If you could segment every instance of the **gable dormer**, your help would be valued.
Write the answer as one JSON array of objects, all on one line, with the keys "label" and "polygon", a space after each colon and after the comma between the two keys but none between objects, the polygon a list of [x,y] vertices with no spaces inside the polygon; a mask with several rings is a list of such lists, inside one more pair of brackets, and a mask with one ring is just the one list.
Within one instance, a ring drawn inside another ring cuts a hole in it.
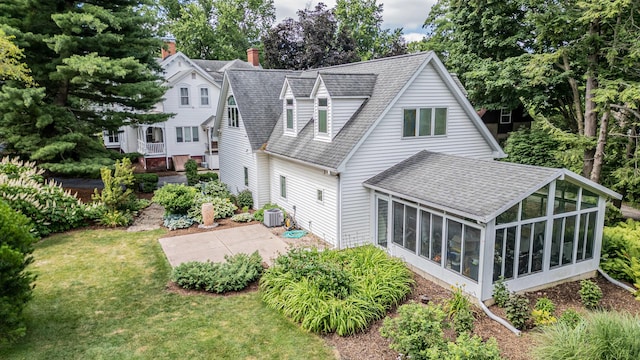
[{"label": "gable dormer", "polygon": [[376,74],[351,74],[329,73],[320,72],[317,77],[310,95],[314,102],[314,139],[322,141],[331,141],[348,121],[358,110],[367,99],[372,95],[376,80]]},{"label": "gable dormer", "polygon": [[313,100],[309,97],[316,78],[286,77],[284,83],[280,96],[283,108],[283,124],[284,134],[288,136],[296,136],[313,117],[314,107]]}]

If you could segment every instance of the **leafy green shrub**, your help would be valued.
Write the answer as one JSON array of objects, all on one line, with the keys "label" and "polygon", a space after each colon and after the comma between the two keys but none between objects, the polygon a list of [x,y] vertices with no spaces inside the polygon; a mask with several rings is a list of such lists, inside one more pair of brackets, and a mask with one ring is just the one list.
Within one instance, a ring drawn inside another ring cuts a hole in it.
[{"label": "leafy green shrub", "polygon": [[198,168],[197,164],[194,159],[189,159],[185,164],[185,169],[187,181],[187,184],[190,186],[196,185],[199,181],[198,176]]},{"label": "leafy green shrub", "polygon": [[233,215],[238,208],[227,198],[223,198],[199,193],[195,197],[191,207],[186,214],[198,223],[202,223],[202,217],[201,208],[204,203],[212,203],[215,214],[215,219],[227,218]]},{"label": "leafy green shrub", "polygon": [[126,211],[122,212],[118,210],[109,210],[104,213],[98,218],[98,222],[100,225],[110,227],[127,226],[133,223],[133,216],[130,212]]},{"label": "leafy green shrub", "polygon": [[537,310],[541,310],[546,311],[552,314],[554,314],[556,308],[554,303],[549,299],[545,297],[544,297],[537,299],[535,306],[534,304],[534,309]]},{"label": "leafy green shrub", "polygon": [[555,306],[551,300],[545,297],[544,297],[537,300],[531,313],[532,318],[535,326],[544,326],[552,324],[558,322],[554,315],[555,311]]},{"label": "leafy green shrub", "polygon": [[29,219],[13,210],[4,201],[0,200],[0,320],[0,344],[9,341],[13,341],[25,335],[26,329],[24,320],[23,311],[32,296],[32,284],[35,280],[35,276],[30,272],[26,270],[27,266],[33,262],[32,254],[34,238],[30,232],[31,226]]},{"label": "leafy green shrub", "polygon": [[139,191],[143,193],[153,193],[157,189],[158,185],[159,178],[157,174],[149,173],[143,173],[141,174],[134,174],[135,181],[134,182],[134,187]]},{"label": "leafy green shrub", "polygon": [[594,312],[586,316],[584,320],[574,327],[568,325],[561,321],[555,325],[546,327],[539,333],[534,335],[534,340],[536,344],[533,348],[533,352],[536,359],[552,360],[577,359],[583,360],[618,359],[640,359],[640,318],[626,313],[606,312]]},{"label": "leafy green shrub", "polygon": [[[201,191],[203,195],[207,195],[212,197],[229,198],[230,194],[229,190],[225,184],[217,180],[212,180],[214,181],[209,181],[201,184]],[[236,202],[231,202],[234,203]]]},{"label": "leafy green shrub", "polygon": [[513,293],[509,298],[505,307],[506,317],[509,322],[515,327],[520,330],[524,329],[526,323],[529,318],[530,311],[529,306],[529,300],[525,296],[518,294]]},{"label": "leafy green shrub", "polygon": [[253,198],[252,194],[250,190],[247,189],[242,191],[236,196],[237,205],[242,208],[246,207],[251,208],[253,207]]},{"label": "leafy green shrub", "polygon": [[448,319],[452,322],[454,330],[458,335],[464,332],[472,332],[475,320],[469,299],[464,295],[462,287],[455,287],[451,298],[446,301],[445,308],[447,312]]},{"label": "leafy green shrub", "polygon": [[206,172],[202,173],[199,173],[198,176],[198,181],[201,182],[206,182],[217,181],[219,178],[218,174],[214,172]]},{"label": "leafy green shrub", "polygon": [[252,282],[259,278],[262,272],[262,259],[257,251],[250,255],[244,254],[238,254],[231,256],[225,256],[226,263],[200,262],[189,262],[181,264],[174,269],[172,273],[172,280],[180,286],[187,289],[204,290],[208,292],[221,293],[232,291],[238,291],[244,289]]},{"label": "leafy green shrub", "polygon": [[492,295],[495,302],[498,307],[503,308],[505,307],[510,297],[510,293],[506,285],[504,277],[501,276],[495,283],[493,289]]},{"label": "leafy green shrub", "polygon": [[574,310],[572,309],[566,309],[568,310],[564,311],[558,320],[559,323],[562,323],[567,326],[571,328],[575,328],[582,320],[582,316]]},{"label": "leafy green shrub", "polygon": [[173,230],[187,228],[191,227],[195,222],[193,219],[186,215],[182,214],[169,214],[164,216],[163,221],[163,225],[169,229],[169,230]]},{"label": "leafy green shrub", "polygon": [[608,274],[616,279],[634,284],[636,288],[640,288],[640,222],[630,220],[623,222],[614,227],[605,227],[603,233],[603,240],[601,260],[601,268]]},{"label": "leafy green shrub", "polygon": [[300,323],[304,329],[320,333],[336,332],[340,336],[349,335],[364,330],[371,322],[381,318],[389,307],[396,305],[410,292],[413,282],[411,273],[400,259],[390,257],[383,251],[373,246],[364,246],[342,250],[328,250],[321,252],[314,250],[292,250],[288,253],[277,258],[273,266],[266,271],[261,280],[260,285],[263,300],[269,308],[277,309],[293,320]]},{"label": "leafy green shrub", "polygon": [[237,222],[249,222],[253,220],[253,215],[247,212],[239,214],[237,214],[232,216],[231,219],[232,221]]},{"label": "leafy green shrub", "polygon": [[394,318],[385,317],[380,333],[382,337],[387,338],[391,341],[390,348],[401,353],[405,357],[413,360],[432,359],[443,358],[447,343],[445,342],[443,328],[447,327],[444,321],[446,314],[440,306],[431,304],[425,306],[415,303],[409,303],[398,307],[398,316]]},{"label": "leafy green shrub", "polygon": [[257,221],[262,223],[264,220],[264,211],[269,209],[278,208],[283,212],[284,218],[286,218],[286,211],[281,207],[275,204],[267,203],[262,208],[257,210],[254,214],[254,219]]},{"label": "leafy green shrub", "polygon": [[192,187],[187,186],[183,184],[167,184],[156,191],[152,200],[164,207],[166,212],[170,214],[186,214],[193,205],[195,198],[198,193],[198,190]]},{"label": "leafy green shrub", "polygon": [[599,303],[603,296],[602,292],[600,288],[596,283],[592,281],[587,279],[580,282],[581,287],[579,291],[580,298],[582,303],[586,308],[590,309],[594,309],[598,307]]},{"label": "leafy green shrub", "polygon": [[103,167],[100,172],[104,187],[100,193],[96,188],[94,191],[93,200],[106,207],[106,212],[98,219],[101,224],[109,226],[114,226],[127,225],[133,220],[133,216],[128,212],[139,210],[140,206],[136,197],[131,188],[134,183],[133,166],[128,158],[124,158],[115,162],[113,173],[108,167]]},{"label": "leafy green shrub", "polygon": [[468,332],[462,332],[457,338],[455,342],[449,342],[447,345],[447,354],[442,358],[449,360],[459,360],[463,359],[472,360],[497,360],[501,359],[500,352],[495,338],[491,338],[485,342],[478,336],[474,335],[473,338]]},{"label": "leafy green shrub", "polygon": [[611,202],[607,200],[605,211],[605,226],[615,226],[619,223],[625,220],[621,210],[617,207]]}]

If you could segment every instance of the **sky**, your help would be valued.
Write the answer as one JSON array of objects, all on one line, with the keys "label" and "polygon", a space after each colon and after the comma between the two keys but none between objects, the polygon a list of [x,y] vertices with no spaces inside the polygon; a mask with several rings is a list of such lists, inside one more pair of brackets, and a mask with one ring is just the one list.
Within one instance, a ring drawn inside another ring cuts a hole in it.
[{"label": "sky", "polygon": [[[421,39],[424,35],[424,31],[421,27],[428,14],[429,10],[437,0],[378,0],[378,4],[383,3],[383,28],[395,28],[402,27],[405,39],[408,41],[416,41]],[[320,1],[302,0],[274,0],[276,11],[276,24],[288,17],[297,19],[296,13],[298,9],[308,7],[314,7]],[[323,2],[329,7],[335,6],[336,0],[324,0]]]}]

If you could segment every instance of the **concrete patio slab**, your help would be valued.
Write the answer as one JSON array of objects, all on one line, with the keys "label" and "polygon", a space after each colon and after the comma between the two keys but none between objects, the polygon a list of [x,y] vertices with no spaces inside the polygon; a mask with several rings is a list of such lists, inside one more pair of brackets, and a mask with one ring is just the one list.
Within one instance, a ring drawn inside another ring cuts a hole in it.
[{"label": "concrete patio slab", "polygon": [[173,237],[161,238],[159,241],[172,268],[187,261],[203,261],[224,262],[224,255],[232,255],[240,253],[250,254],[257,250],[267,264],[271,265],[276,257],[287,252],[289,246],[282,240],[261,224],[251,225]]}]

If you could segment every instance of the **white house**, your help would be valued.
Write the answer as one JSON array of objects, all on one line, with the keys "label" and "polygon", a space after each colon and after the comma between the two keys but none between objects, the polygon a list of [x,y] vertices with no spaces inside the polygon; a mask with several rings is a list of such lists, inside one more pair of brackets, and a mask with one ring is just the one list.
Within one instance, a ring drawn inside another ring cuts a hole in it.
[{"label": "white house", "polygon": [[240,60],[226,61],[190,59],[181,52],[176,52],[175,40],[167,39],[168,50],[163,49],[160,64],[163,70],[164,84],[168,89],[162,103],[158,103],[154,111],[175,114],[165,122],[138,126],[125,126],[116,131],[104,131],[103,136],[106,147],[124,152],[138,152],[143,154],[145,167],[152,169],[166,169],[173,168],[173,157],[192,158],[211,169],[217,169],[219,165],[217,136],[212,132],[224,70],[259,66],[257,49],[248,49],[248,56],[251,63]]},{"label": "white house", "polygon": [[523,290],[593,272],[598,268],[605,198],[619,195],[570,171],[518,165],[494,161],[505,154],[466,98],[459,82],[449,74],[434,53],[427,52],[299,72],[267,70],[229,70],[225,73],[215,125],[219,138],[221,180],[234,192],[250,189],[254,198],[254,208],[269,202],[278,204],[294,215],[300,226],[340,248],[373,243],[404,259],[418,269],[449,284],[466,284],[466,291],[483,300],[490,298],[493,281],[500,276],[507,278],[510,289]]}]

